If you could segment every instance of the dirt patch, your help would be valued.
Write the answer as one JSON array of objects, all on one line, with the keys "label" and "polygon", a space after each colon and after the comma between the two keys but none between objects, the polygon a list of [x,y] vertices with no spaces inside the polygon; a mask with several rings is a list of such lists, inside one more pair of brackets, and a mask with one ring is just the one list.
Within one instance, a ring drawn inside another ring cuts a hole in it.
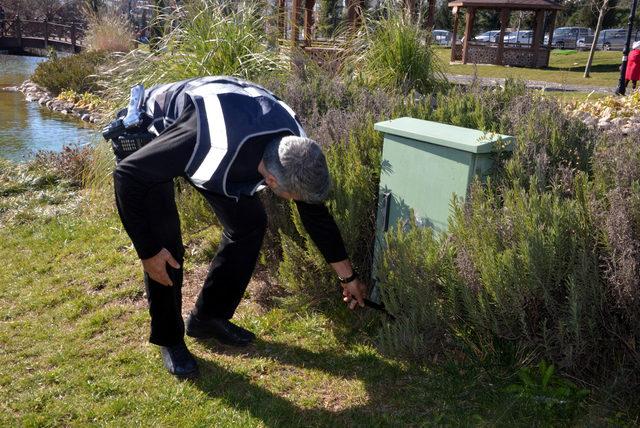
[{"label": "dirt patch", "polygon": [[208,272],[208,264],[198,264],[184,270],[182,294],[182,315],[186,318],[194,306],[198,295],[201,289]]},{"label": "dirt patch", "polygon": [[272,277],[266,269],[262,268],[256,270],[250,283],[248,289],[250,295],[250,299],[258,305],[264,310],[266,310],[273,307],[276,298],[283,297],[287,294],[283,287],[278,283],[276,279]]},{"label": "dirt patch", "polygon": [[[284,296],[285,292],[281,286],[270,276],[266,270],[258,268],[255,272],[247,287],[246,298],[242,299],[238,310],[247,311],[251,310],[259,314],[264,312],[273,306],[275,297]],[[208,272],[208,264],[197,264],[184,271],[182,297],[183,295],[182,313],[185,318],[194,306],[198,295],[201,289]]]}]

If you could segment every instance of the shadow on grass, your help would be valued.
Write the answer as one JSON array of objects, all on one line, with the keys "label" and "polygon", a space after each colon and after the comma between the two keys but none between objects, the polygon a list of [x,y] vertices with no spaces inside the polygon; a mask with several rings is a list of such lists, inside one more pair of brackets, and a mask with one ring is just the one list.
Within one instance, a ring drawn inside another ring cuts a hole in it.
[{"label": "shadow on grass", "polygon": [[366,391],[366,403],[349,406],[340,404],[335,411],[325,408],[305,408],[253,382],[248,376],[230,371],[218,363],[207,359],[199,359],[201,376],[193,383],[211,398],[222,400],[235,409],[247,412],[268,426],[423,426],[427,424],[463,425],[480,423],[509,424],[530,420],[534,414],[536,420],[572,420],[570,415],[539,414],[537,406],[532,407],[504,391],[482,372],[445,363],[436,370],[421,369],[409,364],[399,364],[372,353],[349,355],[326,352],[314,352],[294,345],[258,340],[253,346],[239,350],[222,346],[213,341],[202,342],[205,347],[218,354],[275,360],[282,365],[322,371],[338,378],[361,381]]},{"label": "shadow on grass", "polygon": [[[620,64],[593,64],[591,67],[590,72],[595,73],[615,72],[619,72]],[[544,70],[557,71],[583,72],[584,72],[585,64],[581,64],[581,65],[557,67],[551,66],[544,69]]]},{"label": "shadow on grass", "polygon": [[[231,407],[248,412],[268,426],[369,426],[392,425],[398,422],[398,418],[404,419],[402,413],[390,395],[400,393],[399,386],[410,383],[411,371],[385,361],[376,355],[369,354],[354,356],[342,355],[326,352],[314,352],[296,346],[280,343],[257,340],[255,345],[242,349],[235,349],[219,345],[214,341],[201,342],[214,353],[252,358],[269,358],[281,364],[322,371],[343,379],[357,379],[365,384],[368,396],[366,404],[355,406],[334,411],[323,408],[304,408],[252,382],[249,377],[229,371],[219,364],[210,360],[199,360],[201,374],[195,385],[211,397],[223,400]],[[423,414],[430,405],[428,397],[423,398],[421,408],[418,412],[407,400],[406,410],[410,409],[415,414]],[[421,394],[429,393],[420,385]],[[419,376],[418,372],[413,372],[413,376]],[[391,385],[385,384],[387,380]]]}]

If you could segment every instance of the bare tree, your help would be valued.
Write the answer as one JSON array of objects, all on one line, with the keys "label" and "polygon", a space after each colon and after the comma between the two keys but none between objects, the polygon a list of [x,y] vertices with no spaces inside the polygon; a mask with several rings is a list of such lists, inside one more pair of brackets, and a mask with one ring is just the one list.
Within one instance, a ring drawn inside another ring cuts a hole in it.
[{"label": "bare tree", "polygon": [[33,19],[37,17],[37,10],[40,5],[40,1],[36,0],[2,0],[2,7],[4,8],[6,15],[6,19],[12,19],[19,16],[23,20],[28,20]]},{"label": "bare tree", "polygon": [[590,70],[597,45],[600,32],[602,27],[602,23],[605,15],[607,11],[609,0],[602,0],[600,7],[597,6],[597,0],[595,5],[599,10],[599,15],[593,39],[591,46],[589,55],[585,69],[584,74],[584,78],[590,78]]},{"label": "bare tree", "polygon": [[66,12],[70,10],[75,10],[77,13],[77,8],[80,1],[78,0],[48,0],[39,2],[36,10],[39,18],[51,21],[57,17],[60,18],[66,18]]},{"label": "bare tree", "polygon": [[100,10],[104,5],[104,4],[103,0],[85,0],[84,3],[85,3],[85,7],[91,12],[97,14],[101,11]]}]

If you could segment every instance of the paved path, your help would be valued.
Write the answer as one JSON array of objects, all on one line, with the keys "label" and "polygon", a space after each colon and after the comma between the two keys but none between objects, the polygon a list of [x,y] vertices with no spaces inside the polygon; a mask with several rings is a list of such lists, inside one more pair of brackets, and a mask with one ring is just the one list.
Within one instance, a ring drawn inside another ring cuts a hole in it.
[{"label": "paved path", "polygon": [[[589,86],[542,81],[525,81],[527,87],[534,89],[543,89],[547,91],[581,92],[589,93],[589,92],[613,94],[616,88],[610,87],[605,87]],[[494,86],[498,85],[503,86],[506,78],[494,78],[478,77],[471,75],[457,75],[447,74],[446,77],[452,83],[457,84],[468,85],[472,83],[476,78],[481,86]]]}]

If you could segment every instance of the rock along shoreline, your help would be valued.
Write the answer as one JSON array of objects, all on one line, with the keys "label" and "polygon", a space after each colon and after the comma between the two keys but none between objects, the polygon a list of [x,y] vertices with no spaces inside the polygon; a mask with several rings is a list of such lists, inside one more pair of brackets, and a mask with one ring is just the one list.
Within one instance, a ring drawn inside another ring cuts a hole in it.
[{"label": "rock along shoreline", "polygon": [[79,106],[75,103],[58,99],[50,93],[44,88],[29,80],[16,87],[10,87],[4,88],[5,91],[14,92],[19,92],[23,93],[27,102],[36,102],[41,106],[45,107],[52,111],[76,117],[83,121],[91,123],[99,123],[102,119],[99,113]]}]

